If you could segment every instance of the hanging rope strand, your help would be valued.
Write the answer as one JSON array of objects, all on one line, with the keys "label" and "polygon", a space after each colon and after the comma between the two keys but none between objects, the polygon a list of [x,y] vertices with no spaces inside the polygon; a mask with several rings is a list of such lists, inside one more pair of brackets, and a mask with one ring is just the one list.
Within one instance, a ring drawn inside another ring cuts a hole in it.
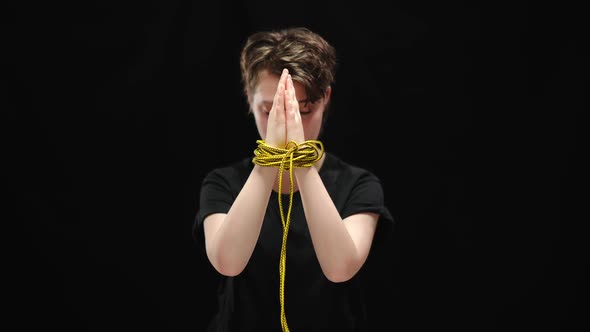
[{"label": "hanging rope strand", "polygon": [[[323,156],[324,150],[322,142],[317,140],[309,140],[299,144],[293,141],[288,142],[284,149],[272,147],[268,145],[262,140],[257,140],[258,147],[254,151],[253,163],[261,166],[272,167],[276,167],[279,169],[278,190],[278,201],[283,231],[282,242],[279,265],[280,282],[279,293],[281,308],[281,326],[283,331],[289,332],[289,329],[286,318],[284,297],[285,287],[287,238],[290,220],[294,189],[293,169],[300,167],[310,167]],[[284,213],[281,195],[282,191],[282,181],[283,171],[289,171],[290,188],[289,193],[289,202],[286,217]]]}]

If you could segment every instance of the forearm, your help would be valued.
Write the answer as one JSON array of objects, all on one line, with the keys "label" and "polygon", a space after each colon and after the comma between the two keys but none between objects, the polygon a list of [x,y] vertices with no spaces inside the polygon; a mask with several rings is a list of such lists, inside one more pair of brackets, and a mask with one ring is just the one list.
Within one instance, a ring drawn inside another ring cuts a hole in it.
[{"label": "forearm", "polygon": [[354,243],[322,181],[317,171],[314,167],[295,169],[295,174],[301,197],[314,249],[322,270],[328,279],[334,281],[348,280],[357,270],[358,253]]},{"label": "forearm", "polygon": [[211,248],[219,270],[228,275],[237,275],[244,269],[250,258],[258,239],[273,185],[277,172],[276,168],[266,167],[255,165],[250,175],[224,219],[215,233]]}]

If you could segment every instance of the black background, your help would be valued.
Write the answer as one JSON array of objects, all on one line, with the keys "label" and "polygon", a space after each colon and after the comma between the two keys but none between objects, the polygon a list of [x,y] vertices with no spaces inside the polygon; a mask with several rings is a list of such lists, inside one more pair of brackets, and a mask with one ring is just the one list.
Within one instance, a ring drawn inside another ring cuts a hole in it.
[{"label": "black background", "polygon": [[388,265],[378,267],[369,308],[375,331],[426,331],[431,329],[457,331],[580,331],[588,329],[587,237],[584,228],[580,157],[581,114],[585,103],[588,67],[582,10],[564,2],[557,6],[512,2],[509,6],[413,1],[390,3],[371,1],[356,3],[246,1],[206,2],[172,0],[158,1],[21,4],[9,9],[3,49],[9,82],[5,95],[5,180],[12,185],[15,213],[4,220],[5,226],[16,226],[16,230],[3,233],[8,246],[4,272],[9,315],[19,332],[42,328],[60,331],[202,331],[215,306],[215,272],[197,251],[190,232],[197,206],[200,181],[208,170],[251,155],[258,137],[240,90],[238,56],[245,37],[256,30],[301,25],[320,33],[337,48],[340,66],[334,87],[332,111],[323,140],[326,150],[377,173],[383,181],[387,203],[397,221],[394,246]]}]

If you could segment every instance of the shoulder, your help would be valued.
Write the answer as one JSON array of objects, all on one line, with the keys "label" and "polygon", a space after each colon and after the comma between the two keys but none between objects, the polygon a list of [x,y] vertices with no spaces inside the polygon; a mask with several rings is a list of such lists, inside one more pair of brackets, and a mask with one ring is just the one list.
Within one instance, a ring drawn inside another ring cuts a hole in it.
[{"label": "shoulder", "polygon": [[362,212],[371,212],[378,213],[383,219],[394,220],[385,202],[385,195],[383,185],[381,179],[373,172],[365,168],[349,163],[334,155],[327,155],[325,163],[321,170],[322,179],[335,204],[343,217]]},{"label": "shoulder", "polygon": [[247,174],[252,170],[253,165],[250,158],[245,158],[226,165],[214,168],[205,175],[205,179],[213,177],[221,177],[229,179],[243,176],[243,174]]},{"label": "shoulder", "polygon": [[228,188],[233,188],[231,187],[239,188],[243,185],[252,169],[253,165],[250,158],[244,158],[227,165],[214,168],[205,174],[202,180],[202,186],[213,185],[221,185]]},{"label": "shoulder", "polygon": [[352,199],[368,199],[379,202],[383,200],[382,184],[378,176],[368,169],[350,163],[333,154],[327,154],[325,162],[320,171],[320,175],[328,192],[336,199],[344,199],[348,201]]},{"label": "shoulder", "polygon": [[380,182],[379,177],[371,171],[367,169],[343,160],[339,156],[332,154],[326,154],[326,160],[320,172],[322,176],[327,180],[336,182],[341,184],[346,183],[352,183],[360,181],[373,181]]}]

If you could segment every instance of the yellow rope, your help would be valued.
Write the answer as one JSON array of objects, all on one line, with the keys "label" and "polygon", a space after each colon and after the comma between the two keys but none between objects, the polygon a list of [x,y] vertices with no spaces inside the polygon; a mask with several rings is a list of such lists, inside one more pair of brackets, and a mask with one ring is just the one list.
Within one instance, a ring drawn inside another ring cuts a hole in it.
[{"label": "yellow rope", "polygon": [[[293,173],[293,168],[298,167],[310,167],[323,156],[324,151],[322,142],[315,140],[309,140],[299,144],[293,141],[288,142],[285,148],[277,148],[267,145],[264,140],[257,140],[258,146],[254,153],[253,163],[261,166],[274,167],[279,167],[278,198],[279,208],[284,231],[283,232],[281,252],[279,268],[280,276],[280,287],[279,292],[281,308],[281,325],[283,331],[289,332],[288,326],[285,313],[284,294],[284,288],[286,265],[286,245],[292,205],[294,188]],[[284,215],[281,196],[282,192],[282,172],[289,170],[290,184],[290,191],[288,212],[285,218]]]}]

